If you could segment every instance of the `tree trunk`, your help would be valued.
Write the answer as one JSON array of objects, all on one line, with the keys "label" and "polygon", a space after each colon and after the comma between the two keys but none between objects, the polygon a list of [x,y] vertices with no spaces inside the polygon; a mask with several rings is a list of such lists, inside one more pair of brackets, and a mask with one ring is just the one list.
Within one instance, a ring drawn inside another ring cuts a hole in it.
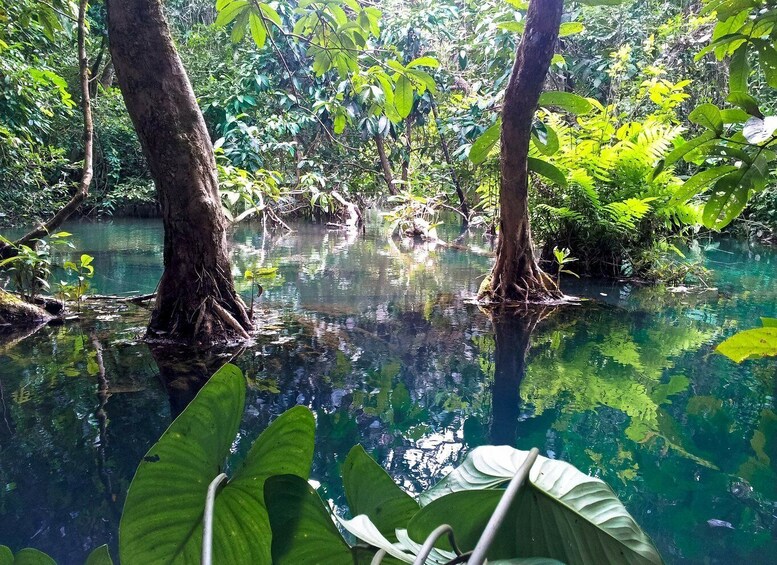
[{"label": "tree trunk", "polygon": [[380,134],[376,134],[374,138],[379,156],[381,165],[383,171],[384,179],[388,187],[389,193],[395,196],[398,192],[393,180],[393,175],[390,163],[386,153],[383,139]]},{"label": "tree trunk", "polygon": [[84,155],[81,178],[76,192],[66,204],[51,218],[47,221],[15,241],[13,246],[8,245],[0,246],[0,259],[17,255],[16,248],[22,245],[35,245],[38,240],[48,235],[64,223],[80,206],[87,197],[89,188],[93,177],[93,123],[89,83],[89,69],[86,48],[86,13],[88,6],[88,0],[80,0],[77,23],[79,74],[79,79],[81,91],[81,106],[83,119]]},{"label": "tree trunk", "polygon": [[543,301],[563,297],[554,281],[540,269],[534,253],[528,209],[528,156],[532,121],[556,45],[563,8],[563,0],[531,0],[527,16],[525,30],[517,52],[515,61],[505,95],[502,116],[500,202],[500,231],[496,254],[496,261],[490,277],[490,299],[497,302],[520,301]]},{"label": "tree trunk", "polygon": [[148,337],[206,344],[234,338],[247,338],[252,325],[243,302],[235,292],[227,243],[227,222],[221,208],[216,168],[211,141],[186,73],[175,49],[162,9],[161,0],[108,0],[109,45],[116,77],[154,178],[162,211],[165,232],[164,253],[164,271],[158,287],[157,297],[148,330]]},{"label": "tree trunk", "polygon": [[412,127],[413,119],[412,121],[412,115],[405,118],[405,153],[401,168],[401,178],[404,185],[403,189],[408,190],[407,184],[409,180],[409,168],[412,146]]},{"label": "tree trunk", "polygon": [[100,84],[104,89],[108,89],[113,85],[114,73],[113,64],[111,59],[109,58],[104,67],[101,73],[99,80]]},{"label": "tree trunk", "polygon": [[439,117],[436,103],[433,98],[431,101],[431,107],[438,131],[442,152],[449,169],[451,175],[451,179],[453,183],[460,202],[460,209],[463,216],[463,225],[467,226],[469,222],[469,208],[457,174],[451,158],[448,146],[444,136],[439,126]]},{"label": "tree trunk", "polygon": [[100,48],[98,54],[93,63],[90,70],[89,75],[93,80],[89,86],[90,95],[93,99],[97,94],[98,82],[97,78],[100,67],[107,48],[107,39],[105,35],[102,36]]}]

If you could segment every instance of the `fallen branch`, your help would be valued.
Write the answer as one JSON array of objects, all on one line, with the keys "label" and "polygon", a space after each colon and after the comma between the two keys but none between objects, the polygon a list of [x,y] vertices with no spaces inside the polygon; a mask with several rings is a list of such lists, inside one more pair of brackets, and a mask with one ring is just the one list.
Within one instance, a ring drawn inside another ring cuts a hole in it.
[{"label": "fallen branch", "polygon": [[83,297],[87,300],[112,300],[117,302],[130,303],[139,303],[154,299],[156,297],[156,293],[133,296],[105,295],[94,294]]}]

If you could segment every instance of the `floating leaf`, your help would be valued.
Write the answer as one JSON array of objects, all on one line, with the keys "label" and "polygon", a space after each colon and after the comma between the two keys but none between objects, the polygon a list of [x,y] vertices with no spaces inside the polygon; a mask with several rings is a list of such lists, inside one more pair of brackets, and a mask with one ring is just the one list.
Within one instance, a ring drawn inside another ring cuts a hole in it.
[{"label": "floating leaf", "polygon": [[102,545],[93,550],[89,555],[86,560],[85,565],[114,565],[107,545]]},{"label": "floating leaf", "polygon": [[716,351],[728,357],[738,364],[748,359],[777,356],[777,322],[775,325],[766,327],[742,331],[729,338],[716,347]]},{"label": "floating leaf", "polygon": [[9,547],[0,545],[0,565],[56,565],[56,563],[51,557],[36,549],[30,548],[26,548],[19,551],[14,556]]}]

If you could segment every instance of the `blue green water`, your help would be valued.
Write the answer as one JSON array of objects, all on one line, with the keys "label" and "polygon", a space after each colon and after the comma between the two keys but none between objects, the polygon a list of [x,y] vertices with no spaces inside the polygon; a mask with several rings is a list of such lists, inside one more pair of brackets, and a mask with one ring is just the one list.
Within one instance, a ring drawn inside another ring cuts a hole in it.
[{"label": "blue green water", "polygon": [[[248,301],[251,287],[238,274],[258,266],[279,268],[257,303],[258,337],[235,362],[248,373],[249,392],[236,450],[241,454],[274,416],[296,404],[308,405],[317,415],[317,446],[313,472],[325,496],[343,505],[339,466],[352,445],[361,442],[405,488],[418,492],[443,476],[475,445],[499,441],[527,449],[533,446],[606,480],[653,539],[668,563],[770,563],[777,554],[777,364],[766,360],[735,364],[714,352],[714,346],[738,329],[757,326],[759,317],[777,315],[777,252],[728,241],[702,252],[712,273],[707,292],[676,293],[662,288],[564,279],[565,291],[593,300],[544,314],[532,333],[525,375],[504,369],[520,348],[495,353],[494,323],[467,299],[475,293],[491,261],[487,257],[448,249],[392,244],[377,226],[356,237],[301,224],[294,234],[263,234],[260,227],[240,227],[234,234],[235,275]],[[118,523],[127,488],[140,458],[226,355],[158,354],[140,341],[149,311],[132,306],[110,307],[101,304],[82,321],[45,329],[17,343],[0,341],[0,544],[43,549],[62,563],[81,563],[89,550],[105,542],[116,548]],[[68,225],[78,252],[95,256],[93,287],[102,294],[153,291],[161,271],[162,231],[158,222],[136,221]],[[496,323],[501,343],[518,343],[523,323]],[[485,248],[485,241],[474,235],[468,243]],[[105,369],[104,379],[99,370],[98,350]]]}]

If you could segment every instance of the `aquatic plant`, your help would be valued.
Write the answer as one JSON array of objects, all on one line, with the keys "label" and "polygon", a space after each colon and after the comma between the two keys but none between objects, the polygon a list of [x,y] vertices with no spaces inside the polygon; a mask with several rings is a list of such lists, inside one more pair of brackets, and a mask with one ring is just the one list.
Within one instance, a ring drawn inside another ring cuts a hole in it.
[{"label": "aquatic plant", "polygon": [[[472,551],[505,492],[501,489],[523,466],[530,454],[507,447],[481,447],[472,451],[461,466],[416,500],[404,491],[358,445],[351,450],[341,470],[352,519],[335,518],[307,481],[313,454],[314,420],[308,409],[296,406],[278,418],[259,437],[240,466],[227,477],[224,463],[238,430],[245,398],[245,384],[239,369],[228,364],[218,371],[145,456],[130,487],[120,527],[120,555],[123,563],[196,561],[199,555],[217,562],[288,563],[344,563],[360,555],[384,552],[404,562],[413,562],[428,534],[444,523],[450,524],[461,547],[442,546],[430,562],[458,561],[457,553]],[[539,457],[531,469],[527,482],[505,514],[505,526],[499,530],[487,555],[493,559],[541,556],[573,563],[605,562],[617,554],[622,563],[661,563],[660,557],[650,541],[603,481],[583,474],[567,463]],[[370,547],[351,546],[343,539],[334,520]]]}]

